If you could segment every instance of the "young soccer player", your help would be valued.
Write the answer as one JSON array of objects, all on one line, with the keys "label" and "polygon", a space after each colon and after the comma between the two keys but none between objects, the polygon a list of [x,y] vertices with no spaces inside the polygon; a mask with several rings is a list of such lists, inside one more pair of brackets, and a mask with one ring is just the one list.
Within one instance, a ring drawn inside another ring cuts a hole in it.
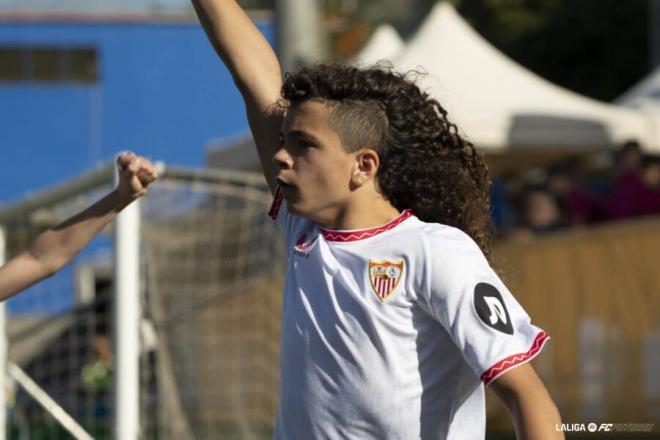
[{"label": "young soccer player", "polygon": [[120,177],[117,187],[102,199],[59,225],[40,234],[29,248],[8,262],[0,268],[0,301],[4,300],[37,282],[55,273],[72,260],[91,240],[102,228],[115,218],[120,211],[132,202],[146,193],[149,185],[158,177],[154,166],[147,160],[132,153],[126,153],[117,157],[117,165]]},{"label": "young soccer player", "polygon": [[445,110],[405,76],[378,69],[362,70],[343,65],[314,66],[286,76],[282,84],[279,64],[271,48],[234,0],[192,0],[208,36],[242,92],[267,181],[275,194],[270,214],[285,234],[288,257],[281,336],[280,401],[275,434],[276,439],[477,439],[485,436],[484,386],[490,386],[509,409],[519,439],[561,439],[556,427],[560,420],[557,409],[528,361],[538,354],[549,336],[531,324],[528,316],[488,264],[489,177],[481,157],[448,120]]}]

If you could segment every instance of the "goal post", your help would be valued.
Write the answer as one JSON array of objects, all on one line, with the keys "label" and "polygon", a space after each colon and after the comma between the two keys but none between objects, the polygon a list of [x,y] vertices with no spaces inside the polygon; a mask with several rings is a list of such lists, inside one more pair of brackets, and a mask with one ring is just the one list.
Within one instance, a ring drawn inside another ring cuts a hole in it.
[{"label": "goal post", "polygon": [[[64,425],[74,423],[94,438],[148,439],[213,438],[261,439],[272,436],[279,388],[279,322],[281,314],[281,292],[286,255],[274,223],[266,215],[272,198],[261,174],[167,166],[144,198],[130,206],[61,272],[0,305],[0,328],[2,307],[7,307],[7,330],[0,334],[0,375],[10,361],[25,375],[6,384],[11,391],[0,410],[0,425],[4,414],[7,434],[54,438],[64,434]],[[4,236],[7,258],[26,248],[37,235],[93,203],[113,187],[114,163],[108,163],[83,175],[0,209],[0,258]],[[8,341],[7,360],[2,362],[2,336]]]},{"label": "goal post", "polygon": [[[108,325],[104,318],[94,312],[99,305],[92,300],[80,301],[83,295],[77,282],[84,269],[100,264],[104,252],[112,252],[106,234],[101,234],[66,267],[53,276],[29,288],[0,305],[5,312],[5,322],[0,322],[0,340],[7,341],[6,357],[0,359],[0,373],[3,380],[0,410],[0,437],[45,437],[52,438],[69,435],[79,439],[103,436],[107,430],[98,423],[92,423],[92,413],[107,405],[107,400],[99,393],[86,390],[83,375],[86,366],[96,355],[93,345],[96,329]],[[0,249],[4,250],[5,261],[26,249],[39,233],[57,224],[96,201],[111,188],[114,164],[109,162],[78,177],[0,208],[0,225],[3,232]]]},{"label": "goal post", "polygon": [[[140,314],[140,258],[139,253],[140,231],[140,199],[125,208],[118,216],[115,222],[114,237],[114,294],[113,337],[115,346],[114,411],[114,430],[116,439],[137,440],[140,432],[139,383],[139,355],[140,351],[139,338]],[[119,183],[117,177],[114,183]]]}]

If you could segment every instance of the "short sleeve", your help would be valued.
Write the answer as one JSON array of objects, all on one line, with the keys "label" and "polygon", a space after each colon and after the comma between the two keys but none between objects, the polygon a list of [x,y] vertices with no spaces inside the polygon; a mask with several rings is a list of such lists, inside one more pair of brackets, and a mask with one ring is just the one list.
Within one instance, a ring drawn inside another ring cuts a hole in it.
[{"label": "short sleeve", "polygon": [[448,227],[433,236],[427,245],[426,266],[422,296],[432,316],[440,322],[450,335],[477,376],[487,385],[505,372],[529,361],[539,353],[549,338],[543,330],[531,324],[531,319],[487,262],[486,258],[474,241],[460,230]]},{"label": "short sleeve", "polygon": [[286,205],[286,200],[283,198],[281,190],[279,186],[277,186],[273,195],[273,200],[270,208],[268,214],[275,222],[284,235],[284,237],[289,249],[291,246],[291,240],[298,235],[299,231],[304,227],[306,222],[310,222],[289,212]]}]

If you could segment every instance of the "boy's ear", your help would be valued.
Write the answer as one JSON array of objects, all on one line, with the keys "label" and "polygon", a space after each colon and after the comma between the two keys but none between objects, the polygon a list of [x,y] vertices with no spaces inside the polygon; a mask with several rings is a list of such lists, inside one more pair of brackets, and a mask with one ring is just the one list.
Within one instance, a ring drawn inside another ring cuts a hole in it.
[{"label": "boy's ear", "polygon": [[377,152],[371,148],[367,148],[359,151],[356,153],[354,167],[351,180],[357,187],[362,185],[371,179],[375,178],[380,162],[379,156]]}]

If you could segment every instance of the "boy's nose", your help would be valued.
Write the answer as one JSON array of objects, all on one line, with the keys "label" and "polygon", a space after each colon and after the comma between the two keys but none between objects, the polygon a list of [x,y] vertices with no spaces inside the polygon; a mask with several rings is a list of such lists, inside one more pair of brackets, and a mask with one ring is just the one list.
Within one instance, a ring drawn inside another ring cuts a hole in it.
[{"label": "boy's nose", "polygon": [[276,152],[273,157],[273,162],[277,165],[279,169],[287,169],[292,167],[293,161],[291,156],[285,148],[281,147]]}]

